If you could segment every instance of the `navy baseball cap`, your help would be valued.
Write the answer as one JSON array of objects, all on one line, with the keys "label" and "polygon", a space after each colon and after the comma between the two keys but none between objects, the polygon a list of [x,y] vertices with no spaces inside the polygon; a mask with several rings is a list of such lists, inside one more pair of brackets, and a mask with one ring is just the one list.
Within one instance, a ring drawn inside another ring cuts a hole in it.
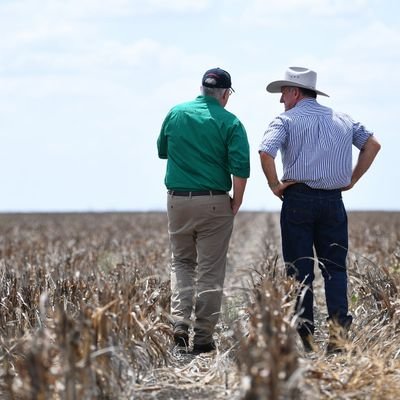
[{"label": "navy baseball cap", "polygon": [[213,88],[228,88],[234,91],[232,87],[230,74],[226,71],[220,68],[214,68],[205,72],[202,79],[202,85],[206,87]]}]

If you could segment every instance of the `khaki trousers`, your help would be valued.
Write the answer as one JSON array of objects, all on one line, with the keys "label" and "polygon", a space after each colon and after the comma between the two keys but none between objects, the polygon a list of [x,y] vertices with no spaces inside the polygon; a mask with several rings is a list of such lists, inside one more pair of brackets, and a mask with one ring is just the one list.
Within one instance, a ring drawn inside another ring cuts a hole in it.
[{"label": "khaki trousers", "polygon": [[194,330],[194,344],[206,344],[213,341],[212,336],[220,314],[226,266],[226,257],[233,226],[234,217],[230,205],[230,195],[187,196],[189,197],[177,196],[168,194],[168,226],[172,253],[171,274],[171,312],[175,326],[189,327],[193,308],[195,313]]}]

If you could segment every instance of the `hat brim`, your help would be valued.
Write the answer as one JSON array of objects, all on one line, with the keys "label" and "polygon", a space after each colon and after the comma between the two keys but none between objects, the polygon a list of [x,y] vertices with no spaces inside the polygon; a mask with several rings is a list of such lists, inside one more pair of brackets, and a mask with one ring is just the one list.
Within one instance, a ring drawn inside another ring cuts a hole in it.
[{"label": "hat brim", "polygon": [[298,87],[311,90],[315,92],[319,95],[329,97],[329,95],[314,88],[307,86],[299,84],[296,84],[291,81],[281,80],[277,81],[274,81],[268,84],[266,88],[267,91],[271,93],[279,93],[281,92],[281,88],[285,86],[292,87]]}]

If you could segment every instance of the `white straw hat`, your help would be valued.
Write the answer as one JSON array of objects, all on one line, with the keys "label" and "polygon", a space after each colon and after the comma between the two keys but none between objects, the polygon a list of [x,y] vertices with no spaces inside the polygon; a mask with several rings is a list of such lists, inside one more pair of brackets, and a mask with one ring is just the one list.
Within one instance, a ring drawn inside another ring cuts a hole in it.
[{"label": "white straw hat", "polygon": [[267,85],[266,90],[271,93],[280,93],[283,86],[299,87],[311,90],[315,92],[320,95],[329,97],[330,96],[316,89],[317,73],[309,69],[302,67],[289,67],[285,73],[284,80],[273,81]]}]

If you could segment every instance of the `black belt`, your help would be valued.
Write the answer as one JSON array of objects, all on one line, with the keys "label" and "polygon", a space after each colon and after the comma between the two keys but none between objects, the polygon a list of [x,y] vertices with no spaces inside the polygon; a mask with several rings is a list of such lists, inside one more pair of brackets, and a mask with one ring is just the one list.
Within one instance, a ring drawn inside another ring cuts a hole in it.
[{"label": "black belt", "polygon": [[187,197],[194,196],[198,196],[217,195],[223,195],[227,194],[227,192],[219,190],[215,190],[195,191],[182,191],[168,190],[168,194],[175,196],[183,196]]},{"label": "black belt", "polygon": [[316,189],[312,188],[305,184],[301,183],[297,183],[290,186],[289,186],[285,189],[285,193],[294,192],[309,194],[323,194],[321,195],[330,194],[337,194],[341,193],[341,189]]}]

